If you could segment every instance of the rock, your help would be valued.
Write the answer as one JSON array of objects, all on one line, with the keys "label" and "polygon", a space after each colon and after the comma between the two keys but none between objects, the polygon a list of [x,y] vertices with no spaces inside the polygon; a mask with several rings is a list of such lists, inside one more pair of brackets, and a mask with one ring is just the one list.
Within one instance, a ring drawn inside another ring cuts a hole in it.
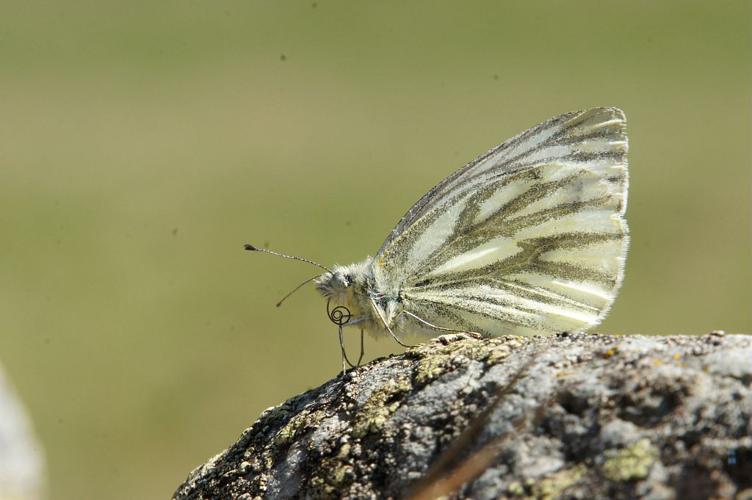
[{"label": "rock", "polygon": [[444,346],[435,340],[353,370],[265,412],[229,448],[192,472],[175,493],[175,499],[232,498],[429,498],[450,493],[457,498],[489,499],[502,497],[569,498],[752,498],[752,336],[713,334],[705,336],[629,337],[579,334],[529,338],[507,337],[479,340],[459,340]]},{"label": "rock", "polygon": [[1,369],[0,372],[0,499],[29,500],[44,498],[44,463],[41,448],[32,432],[30,422],[25,410]]}]

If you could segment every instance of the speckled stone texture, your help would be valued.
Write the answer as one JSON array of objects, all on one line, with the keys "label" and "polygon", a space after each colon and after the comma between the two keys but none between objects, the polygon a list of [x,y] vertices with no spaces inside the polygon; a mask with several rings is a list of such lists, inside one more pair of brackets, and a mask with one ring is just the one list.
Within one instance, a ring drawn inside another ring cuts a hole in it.
[{"label": "speckled stone texture", "polygon": [[585,334],[532,338],[507,337],[479,340],[460,340],[446,345],[433,341],[351,371],[263,413],[232,446],[192,472],[175,494],[176,499],[223,498],[404,498],[416,482],[498,396],[499,389],[528,367],[501,398],[478,436],[464,448],[461,460],[471,460],[485,443],[499,443],[491,466],[453,494],[458,498],[488,499],[495,498],[752,498],[752,336],[716,333],[702,336],[626,337]]}]

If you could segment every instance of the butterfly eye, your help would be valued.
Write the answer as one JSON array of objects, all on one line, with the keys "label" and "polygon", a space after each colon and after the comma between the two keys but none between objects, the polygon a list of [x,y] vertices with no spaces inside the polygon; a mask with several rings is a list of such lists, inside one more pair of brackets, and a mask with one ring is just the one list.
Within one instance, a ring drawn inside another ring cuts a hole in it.
[{"label": "butterfly eye", "polygon": [[337,272],[333,277],[332,283],[335,287],[340,288],[346,288],[350,285],[351,281],[351,275],[341,272]]}]

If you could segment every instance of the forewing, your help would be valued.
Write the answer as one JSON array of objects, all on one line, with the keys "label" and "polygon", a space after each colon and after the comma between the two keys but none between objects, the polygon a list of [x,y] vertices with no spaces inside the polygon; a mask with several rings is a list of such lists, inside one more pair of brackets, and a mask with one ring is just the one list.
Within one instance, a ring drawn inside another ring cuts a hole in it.
[{"label": "forewing", "polygon": [[625,216],[627,187],[627,141],[623,111],[613,108],[599,108],[561,115],[531,129],[498,146],[443,180],[409,210],[372,260],[377,288],[387,296],[398,296],[404,309],[435,325],[490,334],[535,334],[584,329],[598,323],[611,304],[621,282],[628,237]]}]

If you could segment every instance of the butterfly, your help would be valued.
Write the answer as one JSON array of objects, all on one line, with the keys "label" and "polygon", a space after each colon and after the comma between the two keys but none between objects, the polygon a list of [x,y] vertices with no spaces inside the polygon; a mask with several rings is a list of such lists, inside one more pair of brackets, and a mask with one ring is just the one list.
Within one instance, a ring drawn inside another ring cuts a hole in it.
[{"label": "butterfly", "polygon": [[626,118],[618,108],[595,108],[559,115],[508,140],[449,175],[417,201],[400,220],[375,255],[355,264],[329,269],[312,261],[246,245],[246,249],[270,253],[315,264],[326,271],[311,280],[326,299],[329,318],[339,326],[341,348],[343,327],[360,327],[362,359],[362,332],[390,336],[400,343],[406,333],[438,336],[456,332],[483,336],[552,334],[565,331],[583,331],[598,324],[608,312],[622,282],[629,238],[625,215],[628,185]]}]

